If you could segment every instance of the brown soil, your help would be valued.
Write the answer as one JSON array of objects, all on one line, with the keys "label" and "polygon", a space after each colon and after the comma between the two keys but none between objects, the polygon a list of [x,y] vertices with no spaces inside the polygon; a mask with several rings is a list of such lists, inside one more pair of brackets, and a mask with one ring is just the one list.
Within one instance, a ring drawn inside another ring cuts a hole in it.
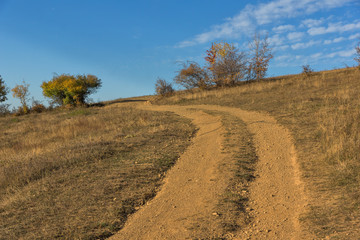
[{"label": "brown soil", "polygon": [[227,183],[229,177],[219,174],[218,167],[226,155],[221,152],[222,137],[223,131],[220,118],[206,114],[198,109],[219,111],[229,113],[242,119],[247,125],[250,132],[254,134],[254,142],[258,158],[256,169],[256,179],[249,189],[249,211],[254,220],[247,229],[243,229],[231,238],[236,239],[314,239],[308,234],[300,226],[299,217],[304,210],[307,203],[296,157],[295,149],[288,130],[277,124],[275,119],[268,115],[255,112],[244,111],[237,108],[204,105],[194,106],[161,106],[141,105],[145,110],[168,111],[193,119],[199,130],[192,144],[168,173],[162,188],[155,198],[129,218],[124,228],[110,239],[175,239],[212,238],[217,237],[218,227],[214,210]]}]

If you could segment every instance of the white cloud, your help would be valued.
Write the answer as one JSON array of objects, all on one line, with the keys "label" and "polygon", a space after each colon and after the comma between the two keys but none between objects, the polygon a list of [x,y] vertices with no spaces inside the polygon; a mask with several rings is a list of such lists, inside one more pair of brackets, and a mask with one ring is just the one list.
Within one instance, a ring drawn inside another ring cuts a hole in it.
[{"label": "white cloud", "polygon": [[278,56],[280,57],[275,57],[275,65],[279,67],[300,66],[303,64],[314,63],[315,63],[321,59],[325,58],[324,57],[323,53],[319,53],[316,53],[309,56],[301,55],[293,55],[289,54]]},{"label": "white cloud", "polygon": [[317,19],[319,20],[313,19],[305,19],[307,20],[303,20],[302,23],[304,25],[308,27],[308,28],[315,27],[320,25],[325,21],[322,19]]},{"label": "white cloud", "polygon": [[294,62],[295,56],[289,54],[285,54],[285,55],[276,56],[274,60],[274,62],[275,66],[282,67],[286,67],[290,66],[295,63]]},{"label": "white cloud", "polygon": [[195,45],[195,42],[191,41],[183,41],[176,45],[177,48],[189,47]]},{"label": "white cloud", "polygon": [[281,49],[281,51],[285,50],[289,48],[289,45],[280,45],[282,46],[277,46],[272,49],[275,51],[280,51]]},{"label": "white cloud", "polygon": [[320,43],[320,41],[314,41],[312,40],[306,43],[298,43],[291,45],[291,48],[294,50],[300,49],[304,49]]},{"label": "white cloud", "polygon": [[301,15],[306,14],[310,14],[318,11],[322,9],[329,9],[338,7],[342,6],[348,2],[350,2],[353,0],[344,0],[340,1],[336,0],[278,0],[270,2],[259,4],[255,9],[253,14],[256,19],[257,23],[260,25],[266,24],[272,22],[277,19],[284,18],[292,18]]},{"label": "white cloud", "polygon": [[308,30],[308,33],[313,36],[315,35],[319,35],[328,33],[332,33],[336,32],[337,33],[341,33],[346,31],[350,31],[358,29],[360,29],[360,22],[357,22],[348,24],[336,23],[331,23],[327,26],[329,27],[313,27]]},{"label": "white cloud", "polygon": [[342,6],[349,2],[352,2],[352,0],[340,0],[342,1],[336,0],[328,0],[324,1],[316,1],[318,2],[318,6],[322,4],[323,4],[325,5],[321,7],[328,8],[334,8]]},{"label": "white cloud", "polygon": [[350,49],[352,50],[345,50],[337,52],[338,55],[342,57],[349,57],[354,55],[355,53],[355,49]]},{"label": "white cloud", "polygon": [[305,34],[302,32],[292,32],[287,34],[287,38],[291,41],[298,41],[302,39]]},{"label": "white cloud", "polygon": [[323,54],[321,53],[317,53],[313,54],[309,57],[314,60],[315,59],[320,59],[318,58],[322,57]]},{"label": "white cloud", "polygon": [[338,37],[340,38],[335,38],[333,41],[333,43],[338,43],[343,41],[346,40],[344,37]]},{"label": "white cloud", "polygon": [[328,58],[341,57],[350,57],[354,55],[355,53],[355,49],[350,49],[352,50],[344,50],[331,53],[325,56]]},{"label": "white cloud", "polygon": [[347,40],[347,39],[343,37],[340,37],[336,38],[332,40],[326,40],[325,39],[324,44],[329,45],[327,44],[337,43]]},{"label": "white cloud", "polygon": [[290,24],[286,25],[282,25],[272,28],[272,31],[277,33],[288,32],[286,31],[291,31],[295,30],[295,27],[293,25],[289,25]]},{"label": "white cloud", "polygon": [[[325,9],[329,9],[342,6],[348,2],[354,1],[352,0],[344,0],[340,1],[334,0],[275,0],[273,1],[256,5],[249,4],[235,16],[227,19],[224,23],[212,26],[210,30],[197,35],[191,39],[179,43],[176,47],[182,47],[191,46],[208,42],[223,38],[237,38],[243,35],[250,36],[256,29],[259,26],[273,22],[280,19],[285,19],[294,18],[300,15],[309,14]],[[290,25],[286,26],[289,28]]]},{"label": "white cloud", "polygon": [[291,57],[291,55],[283,55],[275,57],[275,61],[279,61],[279,62],[290,59]]},{"label": "white cloud", "polygon": [[282,36],[281,38],[279,34],[276,34],[268,38],[268,40],[270,44],[270,45],[274,46],[278,46],[283,44],[284,40],[284,39]]},{"label": "white cloud", "polygon": [[310,28],[307,32],[311,35],[316,35],[325,34],[326,32],[326,28],[324,27],[313,27],[315,28]]},{"label": "white cloud", "polygon": [[349,35],[349,40],[358,39],[360,38],[360,33],[356,33],[358,34],[354,34],[350,36]]}]

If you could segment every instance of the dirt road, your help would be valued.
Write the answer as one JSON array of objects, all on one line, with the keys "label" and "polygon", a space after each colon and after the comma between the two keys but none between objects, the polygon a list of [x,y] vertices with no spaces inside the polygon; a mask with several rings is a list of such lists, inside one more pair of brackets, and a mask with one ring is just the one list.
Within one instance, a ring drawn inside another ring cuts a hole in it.
[{"label": "dirt road", "polygon": [[254,222],[246,229],[239,231],[232,239],[314,239],[302,230],[298,219],[306,204],[306,199],[297,163],[295,150],[288,130],[277,124],[275,119],[270,116],[254,112],[245,111],[235,108],[205,105],[193,106],[165,106],[139,105],[142,109],[158,111],[170,111],[193,120],[199,130],[192,144],[168,173],[164,184],[161,190],[153,200],[130,217],[124,228],[110,239],[184,239],[217,237],[217,229],[215,208],[221,194],[227,185],[228,177],[220,174],[217,169],[225,156],[221,151],[221,147],[223,130],[220,118],[209,115],[198,109],[211,110],[229,113],[243,120],[247,125],[250,132],[254,134],[254,142],[258,158],[256,173],[256,179],[250,187],[250,213],[254,218]]}]

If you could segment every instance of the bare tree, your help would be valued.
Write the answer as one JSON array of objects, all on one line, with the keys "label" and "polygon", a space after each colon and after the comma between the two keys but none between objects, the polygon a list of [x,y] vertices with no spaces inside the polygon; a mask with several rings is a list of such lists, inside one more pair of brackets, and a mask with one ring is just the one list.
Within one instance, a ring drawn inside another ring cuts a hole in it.
[{"label": "bare tree", "polygon": [[246,71],[246,56],[244,52],[240,52],[236,49],[231,49],[233,50],[228,51],[226,55],[222,58],[214,63],[212,68],[212,72],[214,76],[214,81],[217,86],[232,86],[243,79],[244,79]]},{"label": "bare tree", "polygon": [[22,105],[23,112],[26,114],[29,110],[27,103],[29,94],[29,84],[26,84],[24,80],[22,85],[17,85],[11,90],[13,93],[13,97],[18,98],[19,98]]},{"label": "bare tree", "polygon": [[197,87],[201,89],[206,89],[210,86],[211,82],[210,83],[209,75],[207,70],[200,67],[198,63],[189,61],[185,62],[187,63],[182,63],[182,69],[177,72],[179,73],[175,76],[174,81],[177,84],[181,85],[187,89],[197,88]]},{"label": "bare tree", "polygon": [[208,69],[212,72],[212,79],[213,83],[217,86],[231,86],[242,80],[244,78],[246,71],[246,63],[247,65],[246,55],[244,52],[240,52],[233,44],[225,42],[221,42],[217,43],[213,43],[211,47],[207,52],[207,56],[205,59],[209,65]]},{"label": "bare tree", "polygon": [[307,65],[303,65],[302,67],[303,69],[302,74],[306,76],[306,77],[310,77],[313,73],[314,71],[310,66],[308,63]]},{"label": "bare tree", "polygon": [[256,33],[255,33],[252,41],[250,42],[249,47],[251,56],[248,68],[248,78],[251,80],[260,80],[264,78],[268,69],[269,62],[273,57],[272,50],[269,43],[267,36],[266,35],[263,39],[260,34]]},{"label": "bare tree", "polygon": [[159,78],[158,77],[157,83],[156,81],[155,88],[156,94],[163,96],[167,96],[171,95],[174,91],[173,87],[172,87],[171,83],[166,82],[166,80]]},{"label": "bare tree", "polygon": [[360,40],[357,45],[358,46],[355,46],[356,53],[356,57],[354,59],[358,64],[359,69],[360,67]]},{"label": "bare tree", "polygon": [[8,88],[6,87],[4,82],[0,74],[0,102],[6,101],[7,99],[6,94],[7,96],[8,90]]}]

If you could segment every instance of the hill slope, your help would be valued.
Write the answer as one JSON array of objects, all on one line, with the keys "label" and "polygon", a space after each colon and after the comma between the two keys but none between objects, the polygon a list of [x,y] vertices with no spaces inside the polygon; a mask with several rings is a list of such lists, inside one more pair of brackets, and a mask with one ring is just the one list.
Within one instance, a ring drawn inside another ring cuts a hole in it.
[{"label": "hill slope", "polygon": [[359,236],[360,222],[360,147],[360,70],[353,68],[343,69],[314,73],[310,76],[298,75],[279,77],[256,83],[245,84],[239,87],[220,89],[212,91],[205,91],[181,92],[170,98],[159,100],[158,104],[179,104],[183,105],[206,104],[236,107],[246,110],[265,112],[275,117],[278,122],[289,129],[294,140],[300,166],[305,184],[305,189],[309,197],[309,204],[308,212],[302,215],[302,222],[308,226],[319,238],[327,237],[337,239],[355,239]]}]

